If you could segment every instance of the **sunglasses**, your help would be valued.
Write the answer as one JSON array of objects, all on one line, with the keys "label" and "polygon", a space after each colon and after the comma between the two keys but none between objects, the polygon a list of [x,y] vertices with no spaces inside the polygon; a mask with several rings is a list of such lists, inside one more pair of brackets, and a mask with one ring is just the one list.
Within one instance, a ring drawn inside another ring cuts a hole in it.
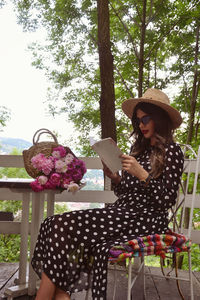
[{"label": "sunglasses", "polygon": [[140,125],[141,121],[143,125],[147,125],[150,121],[151,120],[151,116],[147,115],[146,115],[141,118],[136,118],[136,121],[138,125]]}]

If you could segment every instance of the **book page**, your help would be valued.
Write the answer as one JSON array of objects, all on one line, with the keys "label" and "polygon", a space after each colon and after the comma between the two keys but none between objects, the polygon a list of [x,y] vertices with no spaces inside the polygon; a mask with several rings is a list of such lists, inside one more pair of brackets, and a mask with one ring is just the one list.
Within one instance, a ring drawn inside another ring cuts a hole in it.
[{"label": "book page", "polygon": [[90,139],[90,141],[91,147],[96,151],[101,159],[112,172],[114,173],[122,169],[122,165],[120,155],[123,154],[115,142],[112,138],[107,138],[96,142],[96,141]]}]

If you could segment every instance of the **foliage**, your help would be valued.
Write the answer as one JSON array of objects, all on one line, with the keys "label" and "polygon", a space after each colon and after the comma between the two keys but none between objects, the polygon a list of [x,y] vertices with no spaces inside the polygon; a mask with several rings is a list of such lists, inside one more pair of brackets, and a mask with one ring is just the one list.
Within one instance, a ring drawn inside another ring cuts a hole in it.
[{"label": "foliage", "polygon": [[[126,117],[121,114],[121,103],[128,97],[137,96],[138,86],[142,83],[143,91],[148,87],[155,87],[170,91],[170,96],[179,110],[184,112],[186,123],[190,116],[190,103],[187,109],[186,104],[192,93],[192,88],[194,81],[194,68],[198,69],[195,63],[195,57],[194,44],[196,40],[200,7],[197,1],[181,0],[169,1],[157,0],[153,2],[149,0],[141,1],[119,1],[111,0],[110,5],[110,29],[112,52],[114,60],[116,111],[116,123],[119,146],[125,151],[130,147],[126,145],[131,131],[130,124]],[[77,143],[77,149],[84,155],[92,155],[88,140],[88,135],[95,134],[100,136],[100,116],[99,112],[100,82],[98,59],[97,36],[97,9],[95,1],[85,0],[56,0],[52,1],[40,0],[19,0],[14,2],[19,22],[25,30],[36,30],[41,27],[46,29],[47,37],[43,45],[34,43],[30,48],[33,54],[33,64],[38,68],[45,69],[47,77],[53,82],[49,91],[49,109],[52,114],[66,113],[69,119],[73,121],[76,131],[82,133],[78,136],[81,143]],[[199,118],[198,114],[199,96],[196,98],[197,104],[195,118],[195,127],[196,143],[199,133]],[[182,130],[177,132],[178,141],[186,142],[188,131]],[[198,96],[200,87],[196,86]],[[145,20],[142,19],[145,12]],[[187,84],[187,94],[185,92]]]},{"label": "foliage", "polygon": [[[0,178],[6,177],[9,178],[30,178],[30,176],[29,176],[24,168],[2,168],[1,166],[0,171]],[[11,155],[21,155],[21,150],[20,152],[17,148],[13,148],[10,154]]]},{"label": "foliage", "polygon": [[20,251],[20,236],[18,235],[6,235],[0,234],[0,262],[15,262],[19,261]]},{"label": "foliage", "polygon": [[[192,264],[192,270],[198,272],[200,272],[200,267],[199,263],[200,257],[200,252],[199,245],[195,244],[192,244],[191,250]],[[148,256],[146,257],[145,258],[145,264],[148,266],[160,267],[160,257],[156,256]],[[188,258],[187,260],[188,255],[187,253],[181,253],[181,255],[183,254],[183,261],[182,268],[180,269],[187,270],[188,270]],[[166,268],[170,268],[171,262],[171,260],[166,259],[165,262],[165,266]]]},{"label": "foliage", "polygon": [[11,212],[13,212],[14,215],[17,215],[19,211],[21,211],[22,208],[21,201],[9,200],[0,200],[0,211]]},{"label": "foliage", "polygon": [[180,111],[182,111],[184,118],[184,125],[185,131],[179,132],[181,142],[191,144],[196,151],[196,148],[199,143],[199,115],[200,101],[199,92],[200,84],[199,59],[199,51],[200,45],[199,43],[200,27],[199,17],[200,13],[200,5],[195,1],[185,1],[185,3],[179,3],[178,9],[178,13],[181,13],[182,17],[179,26],[176,26],[175,29],[169,37],[169,47],[170,51],[174,56],[174,62],[169,69],[169,80],[171,86],[176,86],[177,90],[177,93],[175,97],[175,107]]},{"label": "foliage", "polygon": [[[61,214],[66,212],[69,211],[68,207],[66,203],[55,203],[54,209],[54,213],[57,214]],[[46,202],[45,204],[45,215],[46,213]]]},{"label": "foliage", "polygon": [[[200,267],[199,263],[200,257],[200,250],[199,245],[195,244],[193,244],[191,248],[192,250],[191,254],[192,258],[192,270],[198,272],[200,272]],[[184,254],[184,256],[182,268],[183,270],[187,270],[189,266],[188,267],[188,263],[187,254]]]},{"label": "foliage", "polygon": [[[0,106],[0,131],[2,131],[2,128],[6,126],[6,122],[10,120],[10,110],[4,106]],[[0,9],[1,7],[1,1],[0,3]]]},{"label": "foliage", "polygon": [[23,168],[0,168],[0,178],[6,177],[9,178],[27,178],[28,176],[26,170]]}]

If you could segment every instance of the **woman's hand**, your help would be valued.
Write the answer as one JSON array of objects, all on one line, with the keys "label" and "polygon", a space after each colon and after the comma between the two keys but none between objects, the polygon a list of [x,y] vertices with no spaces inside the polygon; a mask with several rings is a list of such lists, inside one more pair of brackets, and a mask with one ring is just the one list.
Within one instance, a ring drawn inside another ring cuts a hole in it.
[{"label": "woman's hand", "polygon": [[118,172],[114,173],[112,173],[112,171],[107,167],[103,161],[102,162],[103,166],[103,170],[106,176],[110,178],[115,184],[117,184],[121,181],[121,177]]},{"label": "woman's hand", "polygon": [[144,169],[133,156],[126,155],[122,154],[124,155],[121,155],[122,161],[122,166],[123,170],[125,170],[130,174],[137,177],[140,181],[145,180],[148,176],[149,175],[147,171],[145,170]]}]

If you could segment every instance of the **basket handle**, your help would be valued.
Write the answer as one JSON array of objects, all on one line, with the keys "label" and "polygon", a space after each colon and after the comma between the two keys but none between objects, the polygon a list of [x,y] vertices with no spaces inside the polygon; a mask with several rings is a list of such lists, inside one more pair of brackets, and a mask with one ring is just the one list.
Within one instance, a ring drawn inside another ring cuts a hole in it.
[{"label": "basket handle", "polygon": [[[33,138],[33,145],[36,145],[39,141],[41,135],[45,133],[51,135],[53,138],[56,144],[57,143],[58,145],[58,141],[56,136],[49,130],[45,128],[40,128],[42,129],[37,130],[34,135]],[[37,137],[36,139],[36,135],[38,135]]]}]

